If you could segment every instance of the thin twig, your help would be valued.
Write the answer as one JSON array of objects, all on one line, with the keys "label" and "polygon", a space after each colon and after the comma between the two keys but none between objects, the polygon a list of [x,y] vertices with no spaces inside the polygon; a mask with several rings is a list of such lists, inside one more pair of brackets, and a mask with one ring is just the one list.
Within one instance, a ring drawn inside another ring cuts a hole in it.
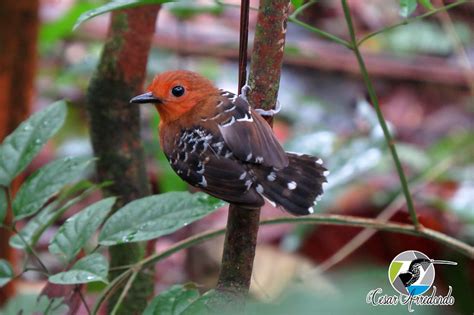
[{"label": "thin twig", "polygon": [[[359,233],[335,253],[316,267],[314,271],[319,274],[325,272],[332,267],[343,260],[356,250],[372,237],[377,231],[373,229],[365,229]],[[425,184],[433,180],[448,170],[450,166],[454,163],[455,158],[449,158],[429,168],[428,172],[422,175],[413,183],[414,185],[413,192],[417,192],[427,185]],[[387,222],[402,206],[406,204],[403,192],[400,192],[376,218],[382,222]]]},{"label": "thin twig", "polygon": [[466,0],[461,0],[450,4],[430,11],[421,15],[403,20],[402,22],[386,27],[371,33],[363,37],[359,40],[357,42],[357,46],[359,46],[367,40],[372,37],[384,32],[391,30],[400,26],[406,25],[413,22],[433,15],[439,12],[448,10],[457,6],[463,4],[467,2]]},{"label": "thin twig", "polygon": [[[418,236],[432,239],[440,243],[469,257],[474,258],[474,247],[460,241],[442,233],[427,228],[421,227],[418,231],[413,225],[391,222],[387,222],[370,218],[363,218],[355,216],[328,214],[314,214],[314,215],[303,217],[284,217],[262,220],[259,225],[269,225],[289,223],[294,224],[309,224],[336,225],[371,228],[378,230]],[[221,235],[225,233],[225,228],[221,228],[194,235],[179,242],[163,252],[152,255],[142,260],[135,265],[141,269],[150,266],[163,259],[168,257],[181,250],[198,244]]]},{"label": "thin twig", "polygon": [[117,301],[112,311],[111,310],[111,315],[113,315],[117,314],[118,311],[127,294],[131,287],[134,281],[138,274],[138,271],[133,271],[132,275],[129,278],[126,284]]},{"label": "thin twig", "polygon": [[317,2],[313,0],[306,3],[297,9],[289,16],[288,20],[294,23],[323,37],[340,44],[350,49],[352,49],[352,48],[351,44],[347,41],[332,34],[315,27],[306,23],[301,21],[302,20],[297,19],[298,14],[299,14],[312,5],[316,3]]},{"label": "thin twig", "polygon": [[[25,245],[27,249],[27,253],[31,254],[33,256],[44,271],[45,273],[49,275],[49,271],[39,257],[39,256],[32,246],[31,247],[21,234],[16,230],[16,226],[13,222],[11,226],[11,231],[12,231],[18,235],[21,240]],[[6,187],[5,188],[6,195],[7,201],[7,209],[10,209],[12,212],[12,200],[10,188]]]},{"label": "thin twig", "polygon": [[102,305],[121,285],[131,274],[133,269],[129,269],[124,272],[118,276],[116,276],[110,284],[104,289],[102,293],[97,299],[95,303],[94,307],[92,311],[92,315],[96,315],[99,311]]},{"label": "thin twig", "polygon": [[[472,71],[472,65],[468,55],[464,46],[457,32],[454,24],[450,16],[448,11],[444,10],[437,16],[440,21],[445,31],[449,36],[449,38],[454,46],[454,50],[460,59],[460,63],[463,71],[472,96],[474,96],[474,75]],[[438,1],[444,6],[443,0]]]},{"label": "thin twig", "polygon": [[383,131],[384,136],[395,164],[407,205],[408,210],[415,228],[419,228],[419,223],[416,212],[414,208],[413,201],[409,189],[405,174],[402,166],[391,134],[389,130],[380,107],[376,93],[370,78],[364,61],[358,47],[354,28],[349,7],[346,0],[341,0],[351,40],[351,44],[359,65],[361,73],[372,103],[375,109],[379,123]]},{"label": "thin twig", "polygon": [[82,286],[78,285],[77,284],[76,289],[81,300],[85,308],[88,315],[92,314],[91,313],[91,311],[88,305],[82,292],[81,287]]}]

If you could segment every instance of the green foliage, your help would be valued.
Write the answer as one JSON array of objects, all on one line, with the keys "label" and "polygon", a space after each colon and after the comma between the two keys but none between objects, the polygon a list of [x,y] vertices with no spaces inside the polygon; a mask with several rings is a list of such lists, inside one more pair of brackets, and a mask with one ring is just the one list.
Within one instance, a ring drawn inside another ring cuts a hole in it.
[{"label": "green foliage", "polygon": [[86,167],[91,163],[92,159],[88,158],[67,158],[56,160],[43,167],[36,171],[27,179],[18,192],[13,202],[13,212],[16,220],[29,216],[35,213],[55,194],[65,185],[77,179],[83,172]]},{"label": "green foliage", "polygon": [[432,10],[435,9],[431,2],[431,0],[418,0],[421,5],[426,9],[428,10]]},{"label": "green foliage", "polygon": [[[67,193],[60,194],[59,199],[49,204],[44,208],[35,216],[27,222],[26,226],[17,234],[11,237],[9,242],[10,246],[20,249],[24,249],[36,245],[37,241],[44,231],[66,212],[70,207],[86,198],[91,193],[99,188],[101,186],[93,186],[86,190],[76,197],[67,201],[61,206],[61,202],[64,198],[69,197]],[[78,186],[73,186],[73,190]]]},{"label": "green foliage", "polygon": [[67,305],[63,303],[64,298],[49,298],[45,295],[21,294],[16,296],[9,300],[4,308],[0,310],[0,314],[5,315],[32,314],[55,315],[63,315],[68,313],[68,309]]},{"label": "green foliage", "polygon": [[417,5],[417,0],[399,0],[400,4],[400,12],[399,12],[402,17],[406,18],[412,14],[416,9]]},{"label": "green foliage", "polygon": [[60,128],[63,124],[66,116],[66,105],[64,101],[59,101],[49,106],[43,110],[36,113],[27,120],[22,123],[13,133],[6,137],[0,148],[0,186],[8,186],[11,182],[32,160],[36,156],[48,139],[52,137]]},{"label": "green foliage", "polygon": [[154,298],[144,311],[143,315],[179,315],[183,313],[192,303],[198,299],[200,295],[198,290],[196,286],[192,284],[180,285],[175,285],[170,288]]},{"label": "green foliage", "polygon": [[291,2],[295,9],[296,9],[302,6],[304,2],[304,0],[291,0]]},{"label": "green foliage", "polygon": [[59,284],[78,284],[99,281],[107,283],[107,276],[109,267],[108,262],[106,258],[100,254],[95,253],[81,259],[74,264],[70,270],[53,275],[48,278],[49,282]]},{"label": "green foliage", "polygon": [[14,276],[12,267],[10,266],[9,262],[4,259],[0,259],[0,287],[2,287],[8,283],[13,277]]},{"label": "green foliage", "polygon": [[191,283],[183,285],[175,285],[154,298],[145,310],[143,315],[178,315],[219,314],[221,313],[213,310],[215,301],[219,299],[223,295],[214,290],[209,291],[200,296],[199,292],[195,284]]},{"label": "green foliage", "polygon": [[174,1],[175,0],[115,0],[109,2],[104,5],[94,9],[86,12],[80,15],[75,24],[73,29],[76,29],[79,25],[88,20],[92,18],[112,11],[136,7],[144,5],[161,4]]},{"label": "green foliage", "polygon": [[90,1],[85,1],[83,0],[78,2],[67,12],[54,22],[48,23],[42,23],[39,36],[40,43],[43,45],[52,43],[58,40],[64,39],[72,33],[72,29],[76,21],[82,13],[83,13],[94,8],[96,6]]},{"label": "green foliage", "polygon": [[431,0],[399,0],[400,6],[400,14],[403,18],[407,18],[408,17],[416,10],[418,3],[419,2],[425,9],[429,10],[433,10],[434,6],[432,5]]},{"label": "green foliage", "polygon": [[131,202],[115,212],[105,223],[99,237],[99,243],[107,246],[130,242],[135,242],[153,239],[163,235],[169,234],[195,221],[200,219],[214,211],[218,208],[224,206],[223,202],[202,193],[191,194],[187,192],[171,192],[163,194],[145,197]]},{"label": "green foliage", "polygon": [[7,191],[3,189],[0,188],[0,225],[4,222],[7,212],[8,206]]},{"label": "green foliage", "polygon": [[66,221],[52,239],[49,246],[49,251],[53,254],[59,257],[65,262],[69,262],[75,257],[97,229],[109,213],[117,198],[111,197],[97,202],[89,206]]}]

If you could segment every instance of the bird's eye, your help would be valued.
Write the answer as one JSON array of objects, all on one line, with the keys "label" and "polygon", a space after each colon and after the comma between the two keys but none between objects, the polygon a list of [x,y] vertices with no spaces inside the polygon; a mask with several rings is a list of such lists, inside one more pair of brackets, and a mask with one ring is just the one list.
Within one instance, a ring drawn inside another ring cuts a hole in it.
[{"label": "bird's eye", "polygon": [[184,87],[179,85],[174,87],[173,87],[171,91],[172,93],[175,97],[179,97],[183,95],[185,91]]}]

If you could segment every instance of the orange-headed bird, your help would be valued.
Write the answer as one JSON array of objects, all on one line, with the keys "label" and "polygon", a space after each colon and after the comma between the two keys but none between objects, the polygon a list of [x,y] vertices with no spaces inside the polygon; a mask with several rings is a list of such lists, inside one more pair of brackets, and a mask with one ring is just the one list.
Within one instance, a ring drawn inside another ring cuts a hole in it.
[{"label": "orange-headed bird", "polygon": [[159,135],[162,148],[172,168],[183,180],[209,194],[228,202],[249,208],[261,207],[264,203],[264,199],[283,208],[294,215],[306,215],[314,212],[313,206],[323,193],[322,185],[326,180],[327,171],[322,165],[322,160],[313,156],[285,152],[275,137],[268,123],[248,103],[245,95],[238,95],[216,88],[211,81],[194,72],[180,70],[165,72],[157,75],[145,93],[131,99],[131,103],[154,103],[160,115]]}]

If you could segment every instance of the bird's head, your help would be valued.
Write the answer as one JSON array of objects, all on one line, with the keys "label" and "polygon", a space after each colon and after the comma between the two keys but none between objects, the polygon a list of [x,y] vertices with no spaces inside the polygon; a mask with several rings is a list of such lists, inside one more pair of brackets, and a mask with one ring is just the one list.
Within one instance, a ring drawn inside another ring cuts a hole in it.
[{"label": "bird's head", "polygon": [[211,81],[196,73],[190,71],[180,70],[168,71],[157,75],[147,89],[146,93],[136,96],[129,101],[132,103],[151,103],[155,105],[160,114],[161,121],[166,122],[173,121],[192,109],[198,104],[202,104],[210,95],[214,94],[218,91],[214,86]]}]

